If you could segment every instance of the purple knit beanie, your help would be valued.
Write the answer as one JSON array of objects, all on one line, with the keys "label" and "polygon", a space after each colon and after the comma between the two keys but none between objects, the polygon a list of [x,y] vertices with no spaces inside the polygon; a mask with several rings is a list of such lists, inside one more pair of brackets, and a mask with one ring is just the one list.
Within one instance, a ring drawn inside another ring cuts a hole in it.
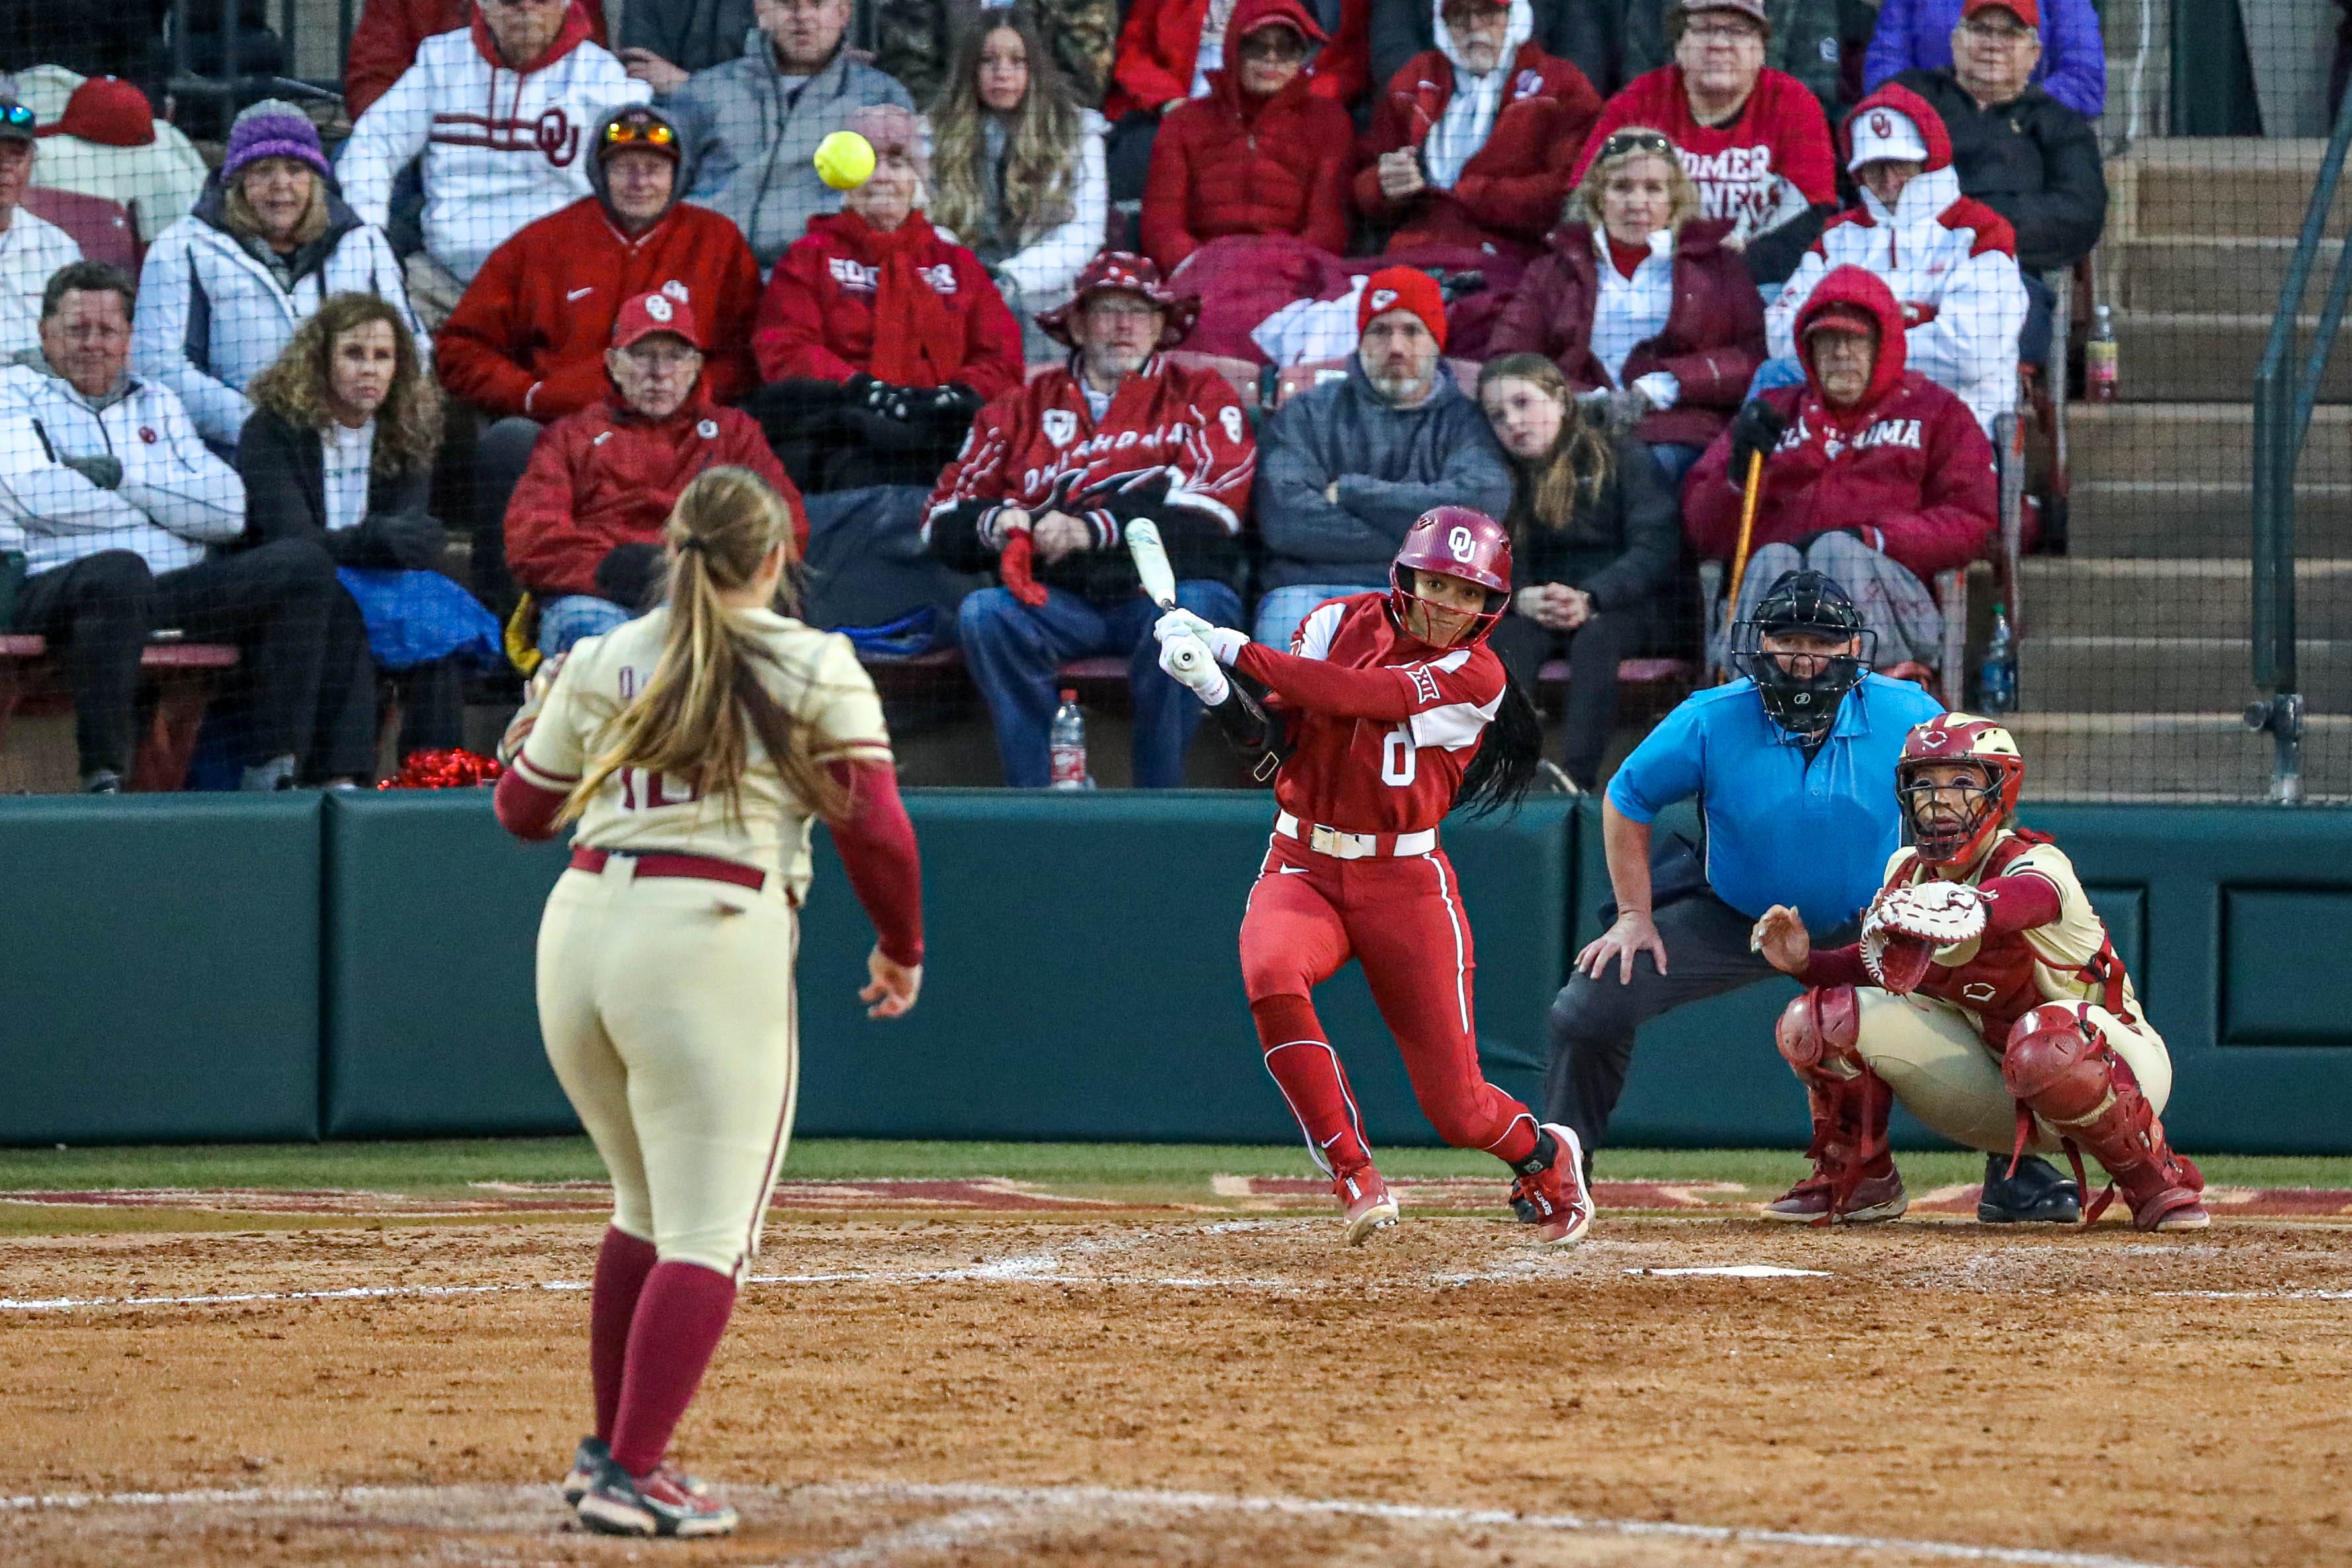
[{"label": "purple knit beanie", "polygon": [[307,163],[323,177],[332,174],[315,126],[300,109],[288,101],[274,99],[257,101],[237,115],[230,131],[221,174],[224,184],[234,180],[245,165],[264,157],[285,157]]}]

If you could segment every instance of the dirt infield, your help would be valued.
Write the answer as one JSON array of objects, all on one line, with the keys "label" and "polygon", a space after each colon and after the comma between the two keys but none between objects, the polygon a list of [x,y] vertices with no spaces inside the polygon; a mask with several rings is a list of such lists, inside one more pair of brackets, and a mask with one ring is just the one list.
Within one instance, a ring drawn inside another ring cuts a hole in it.
[{"label": "dirt infield", "polygon": [[1426,1214],[1358,1252],[1338,1247],[1328,1221],[1290,1215],[944,1213],[894,1220],[839,1219],[818,1209],[778,1218],[679,1451],[741,1504],[747,1529],[730,1543],[688,1547],[602,1542],[572,1529],[550,1487],[583,1421],[583,1350],[593,1224],[375,1221],[379,1227],[62,1237],[0,1241],[0,1561],[53,1565],[694,1563],[1549,1564],[2146,1563],[2209,1565],[2352,1563],[2352,1506],[2342,1501],[2352,1424],[2352,1227],[2242,1218],[2194,1237],[2000,1231],[1940,1219],[1856,1233],[1795,1232],[1727,1217],[1606,1218],[1592,1241],[1565,1253],[1527,1249],[1507,1223]]}]

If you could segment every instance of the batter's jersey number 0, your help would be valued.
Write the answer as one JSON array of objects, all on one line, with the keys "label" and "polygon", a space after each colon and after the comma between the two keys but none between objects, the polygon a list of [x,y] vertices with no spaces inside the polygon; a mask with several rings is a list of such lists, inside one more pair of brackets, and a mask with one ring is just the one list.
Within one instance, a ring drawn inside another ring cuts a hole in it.
[{"label": "batter's jersey number 0", "polygon": [[1417,751],[1409,721],[1400,723],[1383,735],[1381,776],[1384,784],[1400,787],[1411,785],[1414,781],[1417,770]]}]

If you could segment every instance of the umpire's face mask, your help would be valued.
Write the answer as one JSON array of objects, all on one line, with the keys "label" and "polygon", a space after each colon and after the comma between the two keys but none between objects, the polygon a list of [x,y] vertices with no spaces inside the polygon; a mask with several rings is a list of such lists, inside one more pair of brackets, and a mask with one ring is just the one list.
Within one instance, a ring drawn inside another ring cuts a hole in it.
[{"label": "umpire's face mask", "polygon": [[1770,718],[1785,730],[1808,738],[1824,733],[1832,726],[1842,698],[1861,679],[1864,639],[1797,631],[1763,634],[1759,650],[1747,662]]}]

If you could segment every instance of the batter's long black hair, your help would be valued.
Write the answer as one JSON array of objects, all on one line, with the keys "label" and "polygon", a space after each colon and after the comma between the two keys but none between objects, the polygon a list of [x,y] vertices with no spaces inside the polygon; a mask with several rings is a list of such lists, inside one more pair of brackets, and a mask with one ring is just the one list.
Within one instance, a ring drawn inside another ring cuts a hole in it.
[{"label": "batter's long black hair", "polygon": [[1539,715],[1528,695],[1507,673],[1505,689],[1496,717],[1486,731],[1483,742],[1465,773],[1454,801],[1454,810],[1470,818],[1484,817],[1502,809],[1516,813],[1538,776],[1542,741]]}]

